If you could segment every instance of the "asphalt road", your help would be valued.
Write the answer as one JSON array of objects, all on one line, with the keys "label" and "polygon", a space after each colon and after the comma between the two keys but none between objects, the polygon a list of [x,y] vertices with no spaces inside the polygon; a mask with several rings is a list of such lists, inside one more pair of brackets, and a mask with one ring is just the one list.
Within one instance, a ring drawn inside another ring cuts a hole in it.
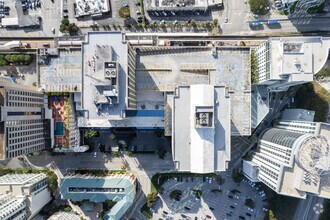
[{"label": "asphalt road", "polygon": [[325,199],[314,196],[306,196],[308,197],[304,200],[301,200],[296,211],[296,213],[294,219],[305,220],[318,220],[320,216],[320,214],[318,214],[314,211],[313,207],[314,208],[316,204],[323,204],[324,200]]}]

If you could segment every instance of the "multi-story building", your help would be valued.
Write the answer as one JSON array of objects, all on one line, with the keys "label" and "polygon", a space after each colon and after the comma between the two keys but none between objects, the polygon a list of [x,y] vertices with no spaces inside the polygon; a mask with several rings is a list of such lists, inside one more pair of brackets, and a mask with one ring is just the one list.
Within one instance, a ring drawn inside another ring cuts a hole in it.
[{"label": "multi-story building", "polygon": [[[51,200],[50,191],[48,187],[48,179],[46,174],[41,173],[39,174],[8,174],[0,177],[0,193],[6,198],[12,198],[10,202],[3,203],[4,204],[9,204],[12,206],[17,206],[17,209],[12,211],[5,209],[0,209],[0,217],[1,214],[9,216],[15,215],[18,217],[23,217],[20,219],[25,219],[26,215],[30,220]],[[0,208],[2,203],[2,202],[0,202]]]},{"label": "multi-story building", "polygon": [[280,38],[271,38],[258,46],[255,51],[258,62],[258,80],[259,84],[266,84],[274,86],[274,89],[281,90],[285,90],[289,86],[313,81],[313,77],[324,65],[328,56],[330,45],[330,38],[318,37],[284,37]]},{"label": "multi-story building", "polygon": [[330,143],[329,139],[330,135],[330,124],[316,122],[294,121],[280,121],[278,125],[273,128],[266,130],[261,136],[257,149],[252,156],[252,160],[245,160],[243,163],[243,171],[246,177],[252,181],[256,182],[261,181],[279,194],[301,198],[306,198],[306,194],[311,194],[326,198],[330,198],[330,184],[329,180],[330,168],[330,156],[329,151]]},{"label": "multi-story building", "polygon": [[132,204],[136,193],[135,188],[135,182],[136,178],[131,174],[116,174],[114,175],[110,175],[103,177],[75,175],[65,177],[61,179],[60,190],[62,199],[69,199],[72,201],[88,201],[94,203],[99,203],[104,202],[107,200],[111,200],[117,203],[105,214],[104,219],[111,220],[115,220],[120,219]]},{"label": "multi-story building", "polygon": [[26,198],[25,196],[14,196],[10,194],[0,194],[0,219],[5,220],[15,219],[16,220],[23,220],[27,219],[28,215],[27,209]]},{"label": "multi-story building", "polygon": [[173,98],[172,115],[172,153],[175,164],[177,170],[196,173],[211,173],[217,171],[225,171],[228,167],[227,163],[230,161],[230,99],[225,87],[208,85],[194,85],[190,86],[181,86],[177,88]]},{"label": "multi-story building", "polygon": [[37,151],[53,145],[53,132],[51,120],[52,115],[47,106],[47,98],[42,92],[36,91],[32,88],[17,84],[5,77],[0,77],[0,107],[1,111],[0,118],[0,160],[8,159],[14,157]]}]

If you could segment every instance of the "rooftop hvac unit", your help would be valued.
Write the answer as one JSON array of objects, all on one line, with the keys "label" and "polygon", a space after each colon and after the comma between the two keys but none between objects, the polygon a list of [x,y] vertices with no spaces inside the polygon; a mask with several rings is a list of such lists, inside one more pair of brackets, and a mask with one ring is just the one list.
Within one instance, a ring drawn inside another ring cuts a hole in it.
[{"label": "rooftop hvac unit", "polygon": [[116,78],[116,74],[117,76],[116,71],[117,70],[113,69],[111,70],[106,70],[105,73],[105,78]]}]

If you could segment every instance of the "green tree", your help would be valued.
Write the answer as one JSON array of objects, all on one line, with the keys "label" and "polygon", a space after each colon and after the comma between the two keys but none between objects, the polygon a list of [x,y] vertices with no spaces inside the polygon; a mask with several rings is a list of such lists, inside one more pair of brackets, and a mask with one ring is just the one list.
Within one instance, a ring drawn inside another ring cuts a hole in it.
[{"label": "green tree", "polygon": [[147,207],[150,208],[152,207],[156,200],[158,192],[156,191],[149,193],[147,197]]},{"label": "green tree", "polygon": [[13,62],[11,55],[5,55],[5,60],[9,62]]},{"label": "green tree", "polygon": [[130,16],[130,11],[129,7],[121,7],[119,10],[119,16],[122,18],[129,18]]},{"label": "green tree", "polygon": [[196,20],[191,20],[191,22],[190,23],[192,27],[196,28],[197,26],[197,25],[195,21]]},{"label": "green tree", "polygon": [[269,210],[268,215],[268,219],[271,220],[277,220],[272,210]]},{"label": "green tree", "polygon": [[68,26],[70,23],[69,19],[65,18],[63,20],[62,18],[61,24],[65,25],[63,26]]},{"label": "green tree", "polygon": [[63,24],[61,24],[59,30],[61,31],[59,32],[66,33],[68,30],[68,26],[67,26]]},{"label": "green tree", "polygon": [[213,22],[214,27],[217,27],[218,25],[218,19],[214,19]]},{"label": "green tree", "polygon": [[268,0],[249,0],[250,7],[251,11],[255,14],[263,15],[267,14],[268,10],[269,3]]},{"label": "green tree", "polygon": [[29,55],[25,54],[23,58],[24,62],[29,63],[31,63],[32,59],[31,55]]},{"label": "green tree", "polygon": [[79,29],[79,27],[74,23],[70,23],[68,26],[68,30],[70,34],[72,33],[76,33]]},{"label": "green tree", "polygon": [[245,200],[245,205],[253,209],[255,206],[255,202],[252,200],[254,199],[248,198]]},{"label": "green tree", "polygon": [[233,169],[232,174],[232,178],[235,183],[239,183],[243,180],[244,176],[238,169]]},{"label": "green tree", "polygon": [[253,84],[257,84],[258,82],[259,75],[258,68],[258,61],[257,56],[255,50],[252,50],[251,53],[251,83]]},{"label": "green tree", "polygon": [[84,135],[86,138],[90,138],[95,137],[98,135],[98,131],[90,129],[86,131]]}]

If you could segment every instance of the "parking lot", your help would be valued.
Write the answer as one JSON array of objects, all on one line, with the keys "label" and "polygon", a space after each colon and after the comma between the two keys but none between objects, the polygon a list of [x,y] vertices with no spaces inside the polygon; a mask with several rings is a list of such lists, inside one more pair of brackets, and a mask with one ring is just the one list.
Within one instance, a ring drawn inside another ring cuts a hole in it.
[{"label": "parking lot", "polygon": [[[233,182],[230,177],[226,178],[224,185],[219,185],[216,181],[214,177],[183,177],[182,180],[179,176],[178,178],[172,178],[163,184],[164,191],[160,195],[156,202],[152,208],[153,214],[153,219],[264,219],[264,204],[263,200],[266,198],[257,185],[251,186],[252,185],[245,181],[239,184]],[[250,208],[244,204],[249,197],[254,201],[254,209]],[[173,199],[170,198],[171,193],[175,190],[182,191]],[[199,200],[196,195],[199,190],[201,191],[201,196]]]}]

